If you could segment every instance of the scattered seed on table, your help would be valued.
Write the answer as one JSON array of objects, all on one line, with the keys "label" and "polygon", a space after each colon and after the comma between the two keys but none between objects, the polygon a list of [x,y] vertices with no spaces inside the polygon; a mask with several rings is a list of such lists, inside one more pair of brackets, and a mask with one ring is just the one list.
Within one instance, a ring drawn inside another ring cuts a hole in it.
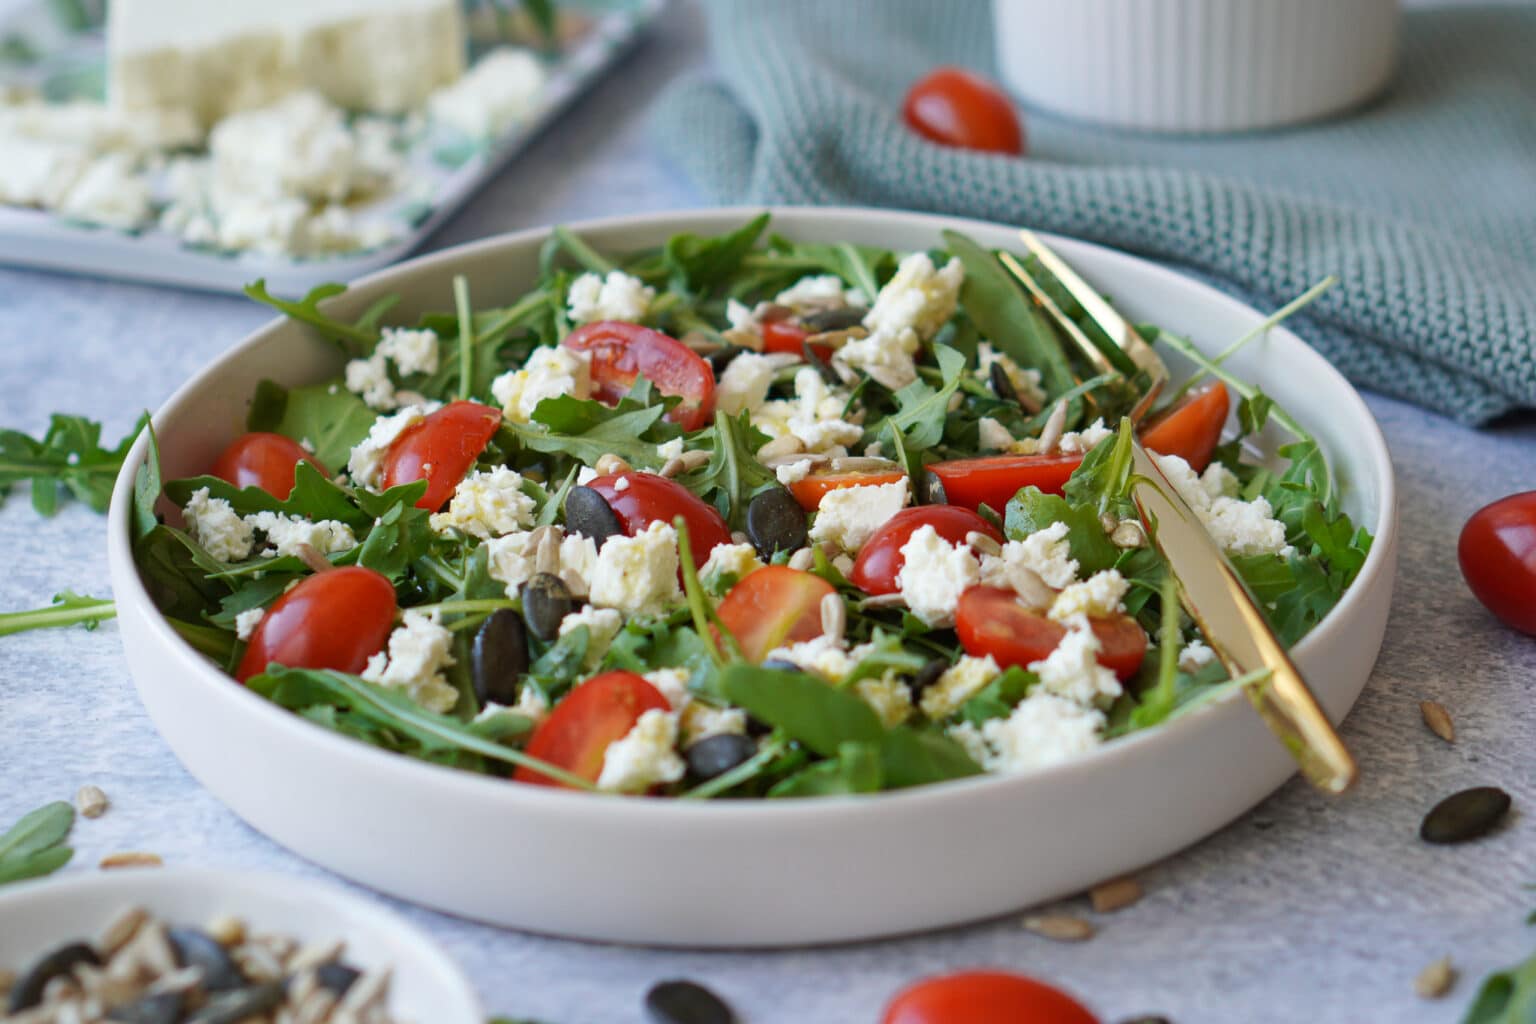
[{"label": "scattered seed on table", "polygon": [[1025,917],[1022,922],[1023,927],[1030,932],[1055,941],[1070,942],[1079,942],[1089,940],[1097,931],[1092,923],[1084,919],[1066,915],[1040,915]]},{"label": "scattered seed on table", "polygon": [[139,851],[126,851],[108,855],[100,860],[99,866],[103,869],[112,869],[138,867],[157,867],[163,864],[162,858],[157,854]]},{"label": "scattered seed on table", "polygon": [[737,1018],[727,1004],[707,988],[688,980],[670,980],[657,983],[646,994],[645,1005],[650,1017],[658,1024],[735,1024]]},{"label": "scattered seed on table", "polygon": [[1446,708],[1438,702],[1427,700],[1420,702],[1421,715],[1426,726],[1435,734],[1448,743],[1455,743],[1455,733],[1454,724],[1450,715]]},{"label": "scattered seed on table", "polygon": [[1451,989],[1457,977],[1457,972],[1448,955],[1430,963],[1419,973],[1414,982],[1414,991],[1420,997],[1426,999],[1437,999],[1443,996]]},{"label": "scattered seed on table", "polygon": [[1171,1020],[1165,1016],[1157,1015],[1155,1016],[1139,1016],[1120,1022],[1120,1024],[1172,1024]]},{"label": "scattered seed on table", "polygon": [[1510,809],[1512,801],[1508,793],[1496,787],[1484,786],[1463,790],[1443,799],[1430,810],[1421,824],[1420,835],[1424,841],[1439,844],[1453,844],[1477,839],[1487,834],[1503,819]]},{"label": "scattered seed on table", "polygon": [[1126,876],[1101,883],[1091,889],[1089,895],[1093,909],[1100,913],[1109,913],[1129,906],[1142,899],[1143,891],[1139,883],[1134,877]]},{"label": "scattered seed on table", "polygon": [[85,818],[94,819],[99,817],[105,812],[109,805],[108,799],[104,791],[95,785],[88,784],[83,786],[78,790],[75,800],[78,811]]}]

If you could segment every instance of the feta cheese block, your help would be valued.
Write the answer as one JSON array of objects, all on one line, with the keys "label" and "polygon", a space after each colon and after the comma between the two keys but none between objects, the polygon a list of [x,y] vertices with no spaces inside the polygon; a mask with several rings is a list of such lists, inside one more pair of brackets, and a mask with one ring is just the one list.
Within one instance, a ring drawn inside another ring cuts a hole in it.
[{"label": "feta cheese block", "polygon": [[459,80],[465,69],[465,29],[458,0],[270,0],[262,4],[192,0],[112,0],[108,23],[108,95],[111,106],[122,111],[186,111],[206,130],[230,112],[262,106],[298,90],[313,89],[337,105],[351,110],[399,114],[423,105],[434,92]]}]

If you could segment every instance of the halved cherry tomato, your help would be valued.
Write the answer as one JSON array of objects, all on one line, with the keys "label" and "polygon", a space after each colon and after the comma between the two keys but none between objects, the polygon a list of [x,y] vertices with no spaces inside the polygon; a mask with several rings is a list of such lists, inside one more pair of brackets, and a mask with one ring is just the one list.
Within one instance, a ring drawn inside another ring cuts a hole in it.
[{"label": "halved cherry tomato", "polygon": [[986,79],[956,67],[940,67],[914,83],[906,95],[903,107],[903,119],[912,130],[931,141],[947,146],[1018,155],[1024,155],[1025,134],[1018,115],[1006,94]]},{"label": "halved cherry tomato", "polygon": [[1209,465],[1229,413],[1230,397],[1224,384],[1218,380],[1211,380],[1194,388],[1173,406],[1142,426],[1139,433],[1143,445],[1150,450],[1163,454],[1181,456],[1198,474]]},{"label": "halved cherry tomato", "polygon": [[[674,480],[651,473],[628,472],[595,477],[587,485],[601,494],[613,510],[626,535],[633,536],[645,531],[652,522],[660,521],[670,525],[676,516],[682,515],[688,528],[691,552],[696,567],[702,567],[714,546],[731,542],[729,526],[716,509]],[[628,482],[621,491],[618,486],[620,479]]]},{"label": "halved cherry tomato", "polygon": [[[669,702],[655,687],[635,672],[620,670],[600,674],[577,685],[535,730],[525,749],[528,754],[594,783],[600,778],[607,747],[630,732],[646,710],[669,710]],[[519,782],[564,788],[568,785],[528,767],[518,766],[511,777]]]},{"label": "halved cherry tomato", "polygon": [[822,634],[821,603],[825,596],[836,592],[833,586],[814,574],[779,565],[772,565],[755,570],[738,581],[725,596],[717,610],[721,622],[737,641],[745,658],[754,663],[761,662],[769,652],[780,646],[810,640]]},{"label": "halved cherry tomato", "polygon": [[594,397],[608,404],[615,404],[627,394],[638,377],[646,377],[662,394],[682,397],[682,401],[667,416],[688,431],[703,428],[713,416],[715,380],[709,364],[685,345],[665,334],[636,324],[620,321],[598,321],[578,328],[567,335],[562,344],[573,349],[590,353]]},{"label": "halved cherry tomato", "polygon": [[883,485],[900,481],[906,474],[898,469],[887,471],[860,471],[813,473],[788,485],[789,490],[801,506],[808,511],[815,511],[826,494],[833,490],[849,487]]},{"label": "halved cherry tomato", "polygon": [[920,981],[901,991],[886,1007],[881,1024],[1098,1024],[1097,1018],[1070,996],[1046,984],[1024,976],[995,971],[966,971]]},{"label": "halved cherry tomato", "polygon": [[1060,494],[1071,475],[1082,463],[1082,454],[1062,454],[988,456],[933,463],[926,467],[942,484],[946,501],[950,504],[974,510],[984,503],[1000,513],[1021,488],[1034,486],[1047,493]]},{"label": "halved cherry tomato", "polygon": [[[1066,634],[1066,627],[1041,611],[1023,607],[1012,590],[976,585],[961,595],[956,611],[956,631],[967,653],[977,657],[992,655],[1001,667],[1016,665],[1024,667],[1049,657]],[[1137,673],[1145,656],[1148,641],[1146,633],[1135,619],[1127,615],[1091,618],[1090,624],[1102,647],[1096,660],[1124,681]]]},{"label": "halved cherry tomato", "polygon": [[915,531],[925,525],[931,525],[939,535],[952,544],[962,542],[970,531],[982,532],[1000,543],[1005,539],[994,526],[976,512],[949,505],[926,505],[902,510],[880,527],[860,551],[849,576],[850,581],[869,594],[884,594],[897,592],[896,578],[905,563],[900,551]]},{"label": "halved cherry tomato", "polygon": [[1482,508],[1471,517],[1461,531],[1458,546],[1458,556],[1462,573],[1473,593],[1493,614],[1507,625],[1526,634],[1536,635],[1536,490],[1509,496]]},{"label": "halved cherry tomato", "polygon": [[326,477],[331,475],[313,455],[292,439],[276,433],[252,432],[240,435],[226,447],[213,464],[209,473],[239,488],[257,486],[280,500],[287,500],[294,486],[296,467],[299,462],[307,461]]},{"label": "halved cherry tomato", "polygon": [[384,459],[383,482],[386,489],[426,478],[429,486],[416,507],[435,512],[442,508],[501,424],[502,416],[498,410],[476,402],[460,400],[438,410],[400,434],[391,445]]},{"label": "halved cherry tomato", "polygon": [[351,565],[310,575],[282,596],[265,612],[252,635],[235,675],[242,682],[262,672],[273,662],[292,668],[330,669],[355,674],[362,672],[369,658],[385,647],[397,609],[394,588],[386,577],[371,569]]},{"label": "halved cherry tomato", "polygon": [[809,335],[809,331],[803,327],[785,320],[765,320],[761,325],[764,351],[770,353],[784,353],[801,354],[803,342]]}]

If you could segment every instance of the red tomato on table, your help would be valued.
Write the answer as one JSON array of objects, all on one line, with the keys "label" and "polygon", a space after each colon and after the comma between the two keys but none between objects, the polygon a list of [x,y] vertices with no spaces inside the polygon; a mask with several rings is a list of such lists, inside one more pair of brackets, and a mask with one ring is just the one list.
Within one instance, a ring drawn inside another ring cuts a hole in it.
[{"label": "red tomato on table", "polygon": [[814,574],[774,564],[755,570],[738,581],[725,596],[717,610],[721,622],[735,638],[747,660],[758,664],[771,651],[781,646],[813,639],[822,634],[821,603],[826,595],[835,593],[833,586]]},{"label": "red tomato on table", "polygon": [[[676,481],[653,473],[627,472],[596,477],[586,485],[599,492],[613,510],[626,535],[634,536],[645,531],[652,522],[660,521],[670,525],[676,516],[682,516],[688,528],[691,554],[696,568],[702,567],[715,545],[731,542],[729,526],[717,510]],[[620,480],[625,481],[623,489],[618,488]]]},{"label": "red tomato on table", "polygon": [[1058,989],[1024,976],[996,971],[966,971],[920,981],[901,991],[886,1008],[881,1024],[1098,1024],[1097,1019],[1078,1002]]},{"label": "red tomato on table", "polygon": [[[1066,626],[1046,616],[1045,611],[1024,608],[1012,590],[976,585],[962,594],[956,611],[956,631],[966,652],[975,657],[990,655],[1004,668],[1015,665],[1023,667],[1048,658],[1066,634]],[[1090,624],[1102,647],[1096,659],[1100,664],[1114,671],[1122,681],[1136,674],[1145,656],[1148,640],[1146,633],[1135,619],[1127,615],[1117,615],[1090,619]]]},{"label": "red tomato on table", "polygon": [[[636,673],[619,670],[600,674],[577,685],[536,728],[525,749],[527,754],[594,783],[600,778],[607,746],[627,735],[646,710],[669,710],[669,702],[655,687]],[[561,788],[572,788],[530,767],[518,766],[512,776],[515,781]]]},{"label": "red tomato on table", "polygon": [[307,461],[323,475],[329,477],[330,473],[314,456],[292,439],[276,433],[250,432],[239,436],[218,456],[209,473],[239,488],[258,487],[282,501],[288,499],[295,484],[296,467],[299,462]]},{"label": "red tomato on table", "polygon": [[260,619],[235,674],[241,683],[263,671],[273,662],[292,668],[332,669],[351,674],[361,673],[370,657],[384,648],[392,628],[397,608],[394,588],[386,577],[370,569],[350,565],[310,575],[280,597]]},{"label": "red tomato on table", "polygon": [[1500,620],[1514,629],[1536,636],[1536,490],[1505,497],[1475,512],[1462,529],[1458,545],[1458,557],[1462,573],[1474,595]]},{"label": "red tomato on table", "polygon": [[931,141],[947,146],[1023,156],[1025,149],[1024,129],[1008,96],[988,80],[957,67],[940,67],[917,81],[910,88],[903,103],[903,119],[912,130]]},{"label": "red tomato on table", "polygon": [[474,464],[502,422],[501,411],[476,402],[460,400],[443,407],[401,433],[391,445],[383,461],[383,482],[386,489],[426,478],[428,487],[416,507],[437,512],[448,502],[458,484]]},{"label": "red tomato on table", "polygon": [[849,576],[850,581],[869,594],[885,594],[898,592],[896,578],[905,563],[901,551],[914,532],[926,524],[932,526],[939,535],[951,543],[962,543],[969,532],[981,532],[1001,543],[1004,537],[993,525],[974,511],[949,505],[924,505],[902,510],[881,526],[860,551]]},{"label": "red tomato on table", "polygon": [[710,422],[713,414],[715,380],[709,364],[684,344],[660,332],[624,321],[598,321],[578,328],[567,335],[561,344],[575,350],[589,353],[594,398],[613,406],[629,392],[637,378],[644,376],[664,395],[681,396],[682,402],[668,413],[668,417],[688,431],[700,429]]}]

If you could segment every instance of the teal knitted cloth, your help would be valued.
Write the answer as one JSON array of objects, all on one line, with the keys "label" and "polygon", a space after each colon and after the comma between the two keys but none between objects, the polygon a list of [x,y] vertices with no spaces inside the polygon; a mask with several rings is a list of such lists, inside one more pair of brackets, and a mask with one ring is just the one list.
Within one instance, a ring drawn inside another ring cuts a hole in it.
[{"label": "teal knitted cloth", "polygon": [[995,74],[988,0],[712,0],[706,8],[718,81],[681,82],[662,98],[653,124],[657,141],[711,199],[722,202],[873,205],[952,213],[1041,228],[1129,250],[1188,270],[1266,310],[1276,308],[1331,272],[1344,282],[1290,324],[1357,383],[1475,424],[1536,402],[1536,25],[1532,6],[1434,8],[1407,13],[1402,68],[1388,96],[1346,118],[1277,132],[1220,137],[1160,137],[1102,130],[1033,112],[1025,114],[1031,157],[1021,160],[936,147],[907,132],[899,118],[900,99],[913,78],[937,64],[957,64]]}]

